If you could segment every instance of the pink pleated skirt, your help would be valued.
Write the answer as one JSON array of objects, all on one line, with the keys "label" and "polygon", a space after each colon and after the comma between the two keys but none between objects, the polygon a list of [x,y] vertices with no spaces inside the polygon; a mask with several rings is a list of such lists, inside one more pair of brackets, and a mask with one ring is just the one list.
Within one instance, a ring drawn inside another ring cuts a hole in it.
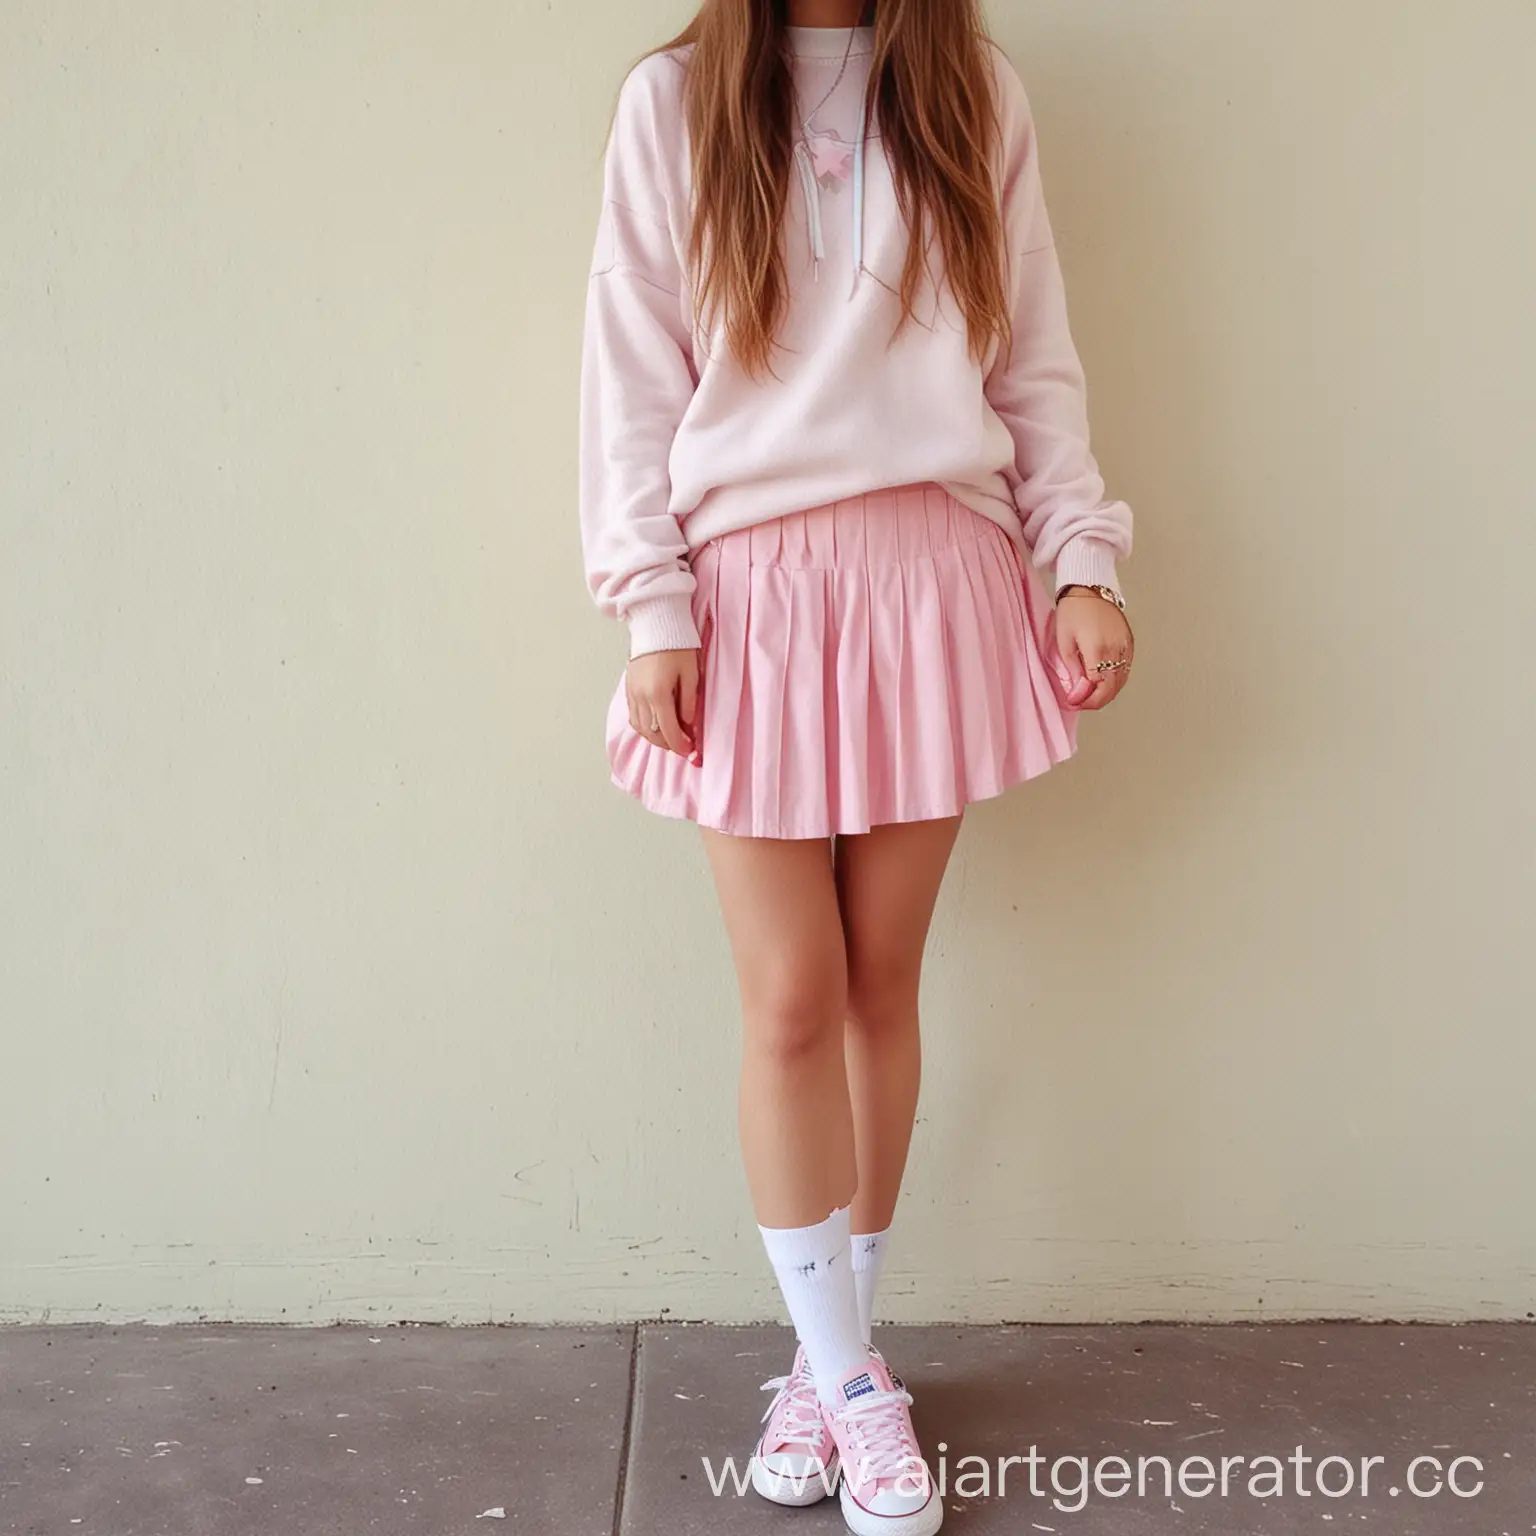
[{"label": "pink pleated skirt", "polygon": [[605,737],[613,782],[655,812],[737,835],[792,839],[863,833],[877,825],[946,817],[1049,769],[1075,752],[1077,712],[1060,701],[1047,669],[1066,680],[1054,639],[1053,611],[1041,578],[1000,526],[933,484],[877,492],[790,514],[709,540],[690,556],[697,584],[693,608],[702,643],[697,763],[647,741],[630,727],[623,675],[609,705]]}]

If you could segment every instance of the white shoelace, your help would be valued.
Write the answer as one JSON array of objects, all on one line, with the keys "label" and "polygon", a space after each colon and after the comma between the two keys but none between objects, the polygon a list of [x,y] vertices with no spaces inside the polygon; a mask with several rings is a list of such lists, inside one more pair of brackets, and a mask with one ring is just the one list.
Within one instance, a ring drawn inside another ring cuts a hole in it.
[{"label": "white shoelace", "polygon": [[804,1372],[770,1379],[760,1389],[777,1393],[759,1422],[767,1422],[782,1405],[784,1411],[783,1426],[785,1440],[791,1443],[812,1443],[820,1436],[824,1427],[820,1402],[810,1375]]},{"label": "white shoelace", "polygon": [[[846,1432],[858,1454],[854,1461],[854,1469],[862,1481],[905,1477],[916,1478],[923,1463],[906,1411],[914,1400],[904,1389],[889,1392],[880,1391],[860,1397],[834,1415],[838,1427]],[[845,1470],[849,1459],[844,1456]]]}]

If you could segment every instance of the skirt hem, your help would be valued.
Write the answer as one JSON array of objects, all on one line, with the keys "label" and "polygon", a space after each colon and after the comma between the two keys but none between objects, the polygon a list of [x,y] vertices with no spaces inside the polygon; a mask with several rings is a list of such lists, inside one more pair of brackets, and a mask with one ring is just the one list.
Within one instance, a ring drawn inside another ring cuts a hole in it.
[{"label": "skirt hem", "polygon": [[1075,742],[1072,747],[1047,763],[1031,768],[993,789],[971,791],[956,805],[873,820],[858,826],[832,826],[824,830],[802,831],[762,827],[745,827],[723,824],[720,819],[709,819],[682,806],[653,803],[635,787],[615,773],[610,773],[610,782],[650,813],[669,820],[690,822],[702,828],[733,836],[793,841],[862,835],[879,827],[942,819],[959,814],[970,806],[998,798],[1023,784],[1042,777],[1053,768],[1071,761],[1078,754]]}]

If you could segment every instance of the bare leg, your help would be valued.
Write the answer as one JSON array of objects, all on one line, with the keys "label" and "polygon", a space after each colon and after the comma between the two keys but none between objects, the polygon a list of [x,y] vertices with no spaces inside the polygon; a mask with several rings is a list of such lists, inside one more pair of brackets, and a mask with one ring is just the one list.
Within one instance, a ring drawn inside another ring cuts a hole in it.
[{"label": "bare leg", "polygon": [[877,1233],[890,1226],[904,1173],[918,1098],[921,1062],[918,995],[922,959],[936,900],[963,817],[889,825],[835,840],[835,877],[846,944],[848,1003],[845,1049],[856,1141],[857,1193],[851,1213],[854,1233]]},{"label": "bare leg", "polygon": [[798,1228],[818,1223],[853,1199],[856,1181],[853,1120],[843,1042],[848,987],[843,935],[829,841],[747,838],[701,829],[719,896],[738,978],[744,1033],[739,1132],[757,1221],[765,1227]]}]

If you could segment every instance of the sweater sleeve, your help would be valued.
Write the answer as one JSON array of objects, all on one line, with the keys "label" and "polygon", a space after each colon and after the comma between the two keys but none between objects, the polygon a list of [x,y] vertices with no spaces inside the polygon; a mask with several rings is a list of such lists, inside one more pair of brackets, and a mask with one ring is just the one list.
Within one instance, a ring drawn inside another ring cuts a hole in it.
[{"label": "sweater sleeve", "polygon": [[1115,562],[1131,553],[1132,514],[1125,502],[1105,500],[1105,485],[1090,447],[1085,376],[1070,331],[1063,279],[1044,197],[1033,116],[1020,78],[1007,58],[997,50],[998,103],[1003,135],[1002,199],[1014,337],[1011,352],[1000,355],[987,377],[986,396],[1014,439],[1018,477],[1015,498],[1034,565],[1055,570],[1054,591],[1069,583],[1104,584],[1120,591]]},{"label": "sweater sleeve", "polygon": [[667,190],[676,176],[674,142],[682,130],[665,72],[678,69],[667,56],[652,56],[633,71],[623,87],[605,157],[604,196],[588,285],[580,387],[579,505],[583,552],[589,591],[603,613],[628,623],[631,657],[659,650],[696,648],[701,640],[691,611],[695,583],[680,522],[670,511],[670,446],[695,390],[689,303],[668,213]]}]

